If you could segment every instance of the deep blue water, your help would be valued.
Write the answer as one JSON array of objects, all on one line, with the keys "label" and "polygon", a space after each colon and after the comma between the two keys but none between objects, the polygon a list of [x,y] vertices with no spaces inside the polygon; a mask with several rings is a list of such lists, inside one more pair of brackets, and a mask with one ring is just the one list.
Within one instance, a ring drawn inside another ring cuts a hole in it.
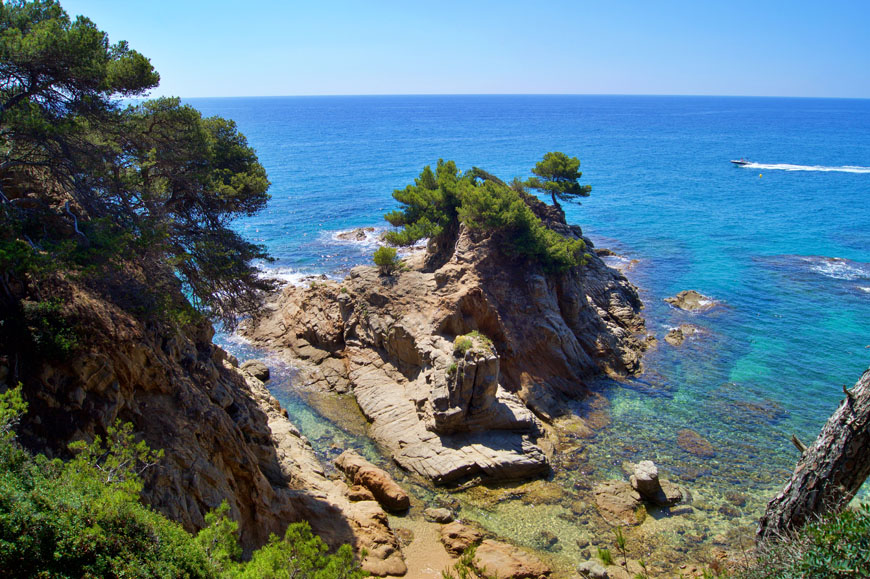
[{"label": "deep blue water", "polygon": [[[843,396],[841,386],[854,384],[870,360],[870,100],[604,96],[375,96],[212,99],[188,101],[206,114],[233,118],[255,148],[272,181],[272,201],[263,213],[238,224],[246,235],[269,246],[280,272],[342,274],[351,266],[368,261],[373,246],[334,241],[334,233],[358,226],[384,226],[381,215],[395,206],[390,193],[412,181],[424,165],[451,158],[464,170],[476,165],[504,178],[525,177],[545,152],[559,150],[582,159],[583,182],[592,185],[592,196],[567,210],[569,221],[580,224],[592,239],[640,262],[627,275],[643,290],[649,329],[662,338],[668,327],[689,321],[710,332],[676,350],[663,342],[646,359],[647,375],[624,385],[602,384],[612,404],[613,436],[599,442],[598,468],[615,471],[623,458],[653,457],[667,470],[679,474],[690,459],[674,446],[677,430],[689,426],[708,438],[720,451],[710,476],[750,487],[778,484],[797,458],[787,438],[793,432],[809,443]],[[693,315],[674,311],[661,299],[692,287],[725,304],[709,314]],[[728,161],[741,156],[759,163],[738,169]]]}]

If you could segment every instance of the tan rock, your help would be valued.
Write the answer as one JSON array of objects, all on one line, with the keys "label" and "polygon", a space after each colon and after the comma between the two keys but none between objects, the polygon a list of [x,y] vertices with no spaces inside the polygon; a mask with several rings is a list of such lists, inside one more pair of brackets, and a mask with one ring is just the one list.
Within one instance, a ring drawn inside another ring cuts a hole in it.
[{"label": "tan rock", "polygon": [[474,564],[477,568],[483,570],[486,575],[496,576],[502,579],[537,579],[548,576],[551,572],[550,568],[536,557],[512,545],[491,540],[484,540],[475,550]]},{"label": "tan rock", "polygon": [[678,293],[676,296],[664,299],[666,302],[679,309],[692,312],[700,312],[709,310],[717,306],[718,302],[711,298],[700,293],[695,290],[686,290]]},{"label": "tan rock", "polygon": [[639,511],[642,505],[641,495],[627,482],[621,481],[605,481],[594,488],[593,493],[599,512],[608,523],[615,525],[638,525],[643,521]]},{"label": "tan rock", "polygon": [[336,466],[345,473],[354,485],[359,485],[368,489],[379,503],[389,510],[398,512],[407,510],[410,506],[410,497],[392,478],[387,472],[373,465],[353,450],[346,450],[335,461]]},{"label": "tan rock", "polygon": [[[326,282],[307,288],[287,287],[261,316],[249,322],[244,332],[258,344],[277,351],[300,367],[303,381],[314,389],[352,392],[370,424],[369,434],[387,450],[398,464],[437,483],[456,483],[468,480],[505,480],[530,478],[549,471],[548,459],[536,442],[542,431],[535,413],[548,419],[563,413],[563,396],[584,396],[583,378],[595,373],[629,374],[640,370],[640,354],[646,346],[634,336],[644,328],[636,291],[623,276],[592,255],[587,266],[556,276],[502,256],[491,240],[461,227],[450,248],[433,246],[428,254],[407,257],[408,268],[386,283],[374,267],[355,267],[341,284]],[[533,206],[559,233],[576,237],[580,234],[542,204]],[[458,352],[453,343],[461,338],[471,339],[471,347]]]},{"label": "tan rock", "polygon": [[441,540],[444,545],[446,550],[453,555],[459,556],[469,547],[480,542],[483,538],[481,533],[475,529],[458,521],[454,521],[441,527]]}]

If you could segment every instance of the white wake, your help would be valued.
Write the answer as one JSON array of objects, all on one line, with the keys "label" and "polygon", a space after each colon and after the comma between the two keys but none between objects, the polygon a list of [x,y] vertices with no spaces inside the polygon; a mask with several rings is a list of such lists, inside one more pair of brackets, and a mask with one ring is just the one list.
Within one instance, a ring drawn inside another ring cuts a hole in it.
[{"label": "white wake", "polygon": [[870,167],[856,166],[820,166],[816,165],[812,166],[788,164],[768,164],[751,162],[741,167],[753,169],[772,170],[797,171],[830,172],[839,172],[865,174],[870,174]]}]

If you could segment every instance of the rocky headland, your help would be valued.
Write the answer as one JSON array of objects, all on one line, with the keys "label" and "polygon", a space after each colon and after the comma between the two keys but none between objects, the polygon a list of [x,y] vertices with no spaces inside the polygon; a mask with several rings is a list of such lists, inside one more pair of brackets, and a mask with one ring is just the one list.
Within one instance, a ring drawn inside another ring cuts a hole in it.
[{"label": "rocky headland", "polygon": [[[622,273],[608,267],[595,255],[587,255],[588,263],[559,274],[547,273],[538,265],[506,256],[493,239],[460,225],[451,243],[436,245],[407,257],[400,272],[382,276],[375,267],[358,266],[341,282],[312,283],[306,287],[288,286],[242,330],[255,344],[279,353],[300,368],[301,387],[354,395],[370,424],[369,433],[403,468],[439,484],[530,478],[550,470],[545,446],[538,443],[547,424],[565,412],[564,401],[583,397],[587,392],[584,380],[601,372],[619,377],[639,373],[645,342],[637,337],[645,329],[638,294]],[[566,225],[562,212],[537,202],[533,207],[550,228],[567,237],[581,239],[580,228]]]},{"label": "rocky headland", "polygon": [[406,569],[398,543],[387,522],[387,515],[375,500],[351,501],[346,483],[328,479],[313,450],[259,378],[268,378],[264,365],[246,364],[241,370],[234,358],[212,343],[212,325],[203,322],[174,332],[145,325],[120,309],[81,288],[69,286],[66,306],[80,319],[88,320],[89,345],[68,362],[45,360],[38,366],[14,368],[14,357],[0,358],[0,367],[7,382],[15,374],[24,383],[29,409],[19,427],[19,438],[27,447],[56,456],[66,456],[69,442],[102,436],[117,421],[131,423],[138,438],[166,454],[156,465],[144,471],[145,485],[143,499],[157,510],[193,532],[205,526],[205,514],[227,501],[232,519],[239,523],[240,541],[247,553],[265,543],[271,533],[282,535],[288,524],[304,520],[330,545],[350,544],[369,553],[362,566],[375,575],[402,575]]}]

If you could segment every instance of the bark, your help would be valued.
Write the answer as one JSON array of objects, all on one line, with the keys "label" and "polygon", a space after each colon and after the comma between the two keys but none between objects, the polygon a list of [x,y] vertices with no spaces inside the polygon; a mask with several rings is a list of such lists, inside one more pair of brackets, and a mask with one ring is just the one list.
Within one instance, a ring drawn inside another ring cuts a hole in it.
[{"label": "bark", "polygon": [[842,510],[854,496],[870,473],[870,369],[867,369],[851,391],[844,389],[846,397],[825,425],[817,439],[802,455],[790,480],[779,494],[769,502],[766,512],[761,519],[756,538],[759,542],[782,535],[801,526],[816,517]]}]

